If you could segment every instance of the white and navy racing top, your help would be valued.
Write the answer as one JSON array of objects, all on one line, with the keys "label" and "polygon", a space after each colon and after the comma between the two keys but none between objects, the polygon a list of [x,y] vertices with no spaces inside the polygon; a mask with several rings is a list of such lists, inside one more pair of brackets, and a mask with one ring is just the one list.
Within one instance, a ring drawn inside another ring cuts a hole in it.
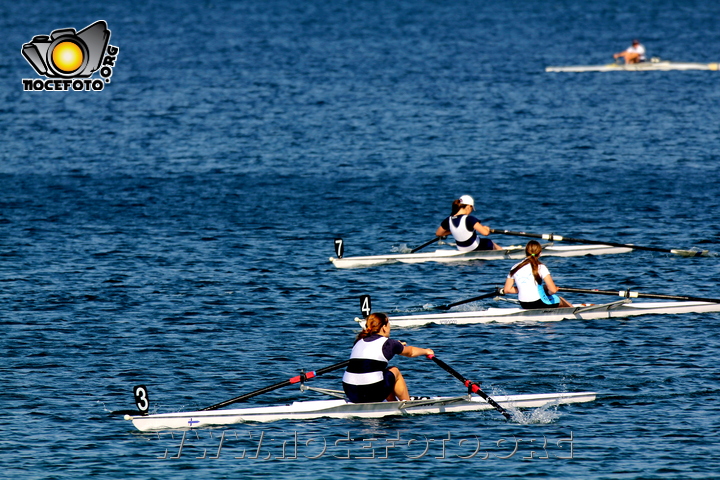
[{"label": "white and navy racing top", "polygon": [[400,354],[404,348],[403,344],[399,341],[382,336],[378,334],[373,334],[356,342],[352,350],[348,366],[343,376],[343,383],[354,385],[370,385],[384,381],[383,371],[387,368],[389,362],[396,354]]},{"label": "white and navy racing top", "polygon": [[475,224],[480,222],[476,217],[469,215],[463,215],[448,217],[442,221],[440,226],[444,229],[451,232],[456,242],[458,250],[462,252],[467,252],[475,250],[479,245],[480,241],[476,231],[474,229]]}]

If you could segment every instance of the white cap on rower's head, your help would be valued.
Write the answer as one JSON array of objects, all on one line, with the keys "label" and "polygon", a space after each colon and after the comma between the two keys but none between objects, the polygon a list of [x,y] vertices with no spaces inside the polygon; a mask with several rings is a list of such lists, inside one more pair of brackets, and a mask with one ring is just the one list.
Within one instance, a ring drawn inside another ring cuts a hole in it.
[{"label": "white cap on rower's head", "polygon": [[469,205],[474,207],[474,200],[471,196],[467,195],[464,195],[459,198],[460,203],[464,205]]}]

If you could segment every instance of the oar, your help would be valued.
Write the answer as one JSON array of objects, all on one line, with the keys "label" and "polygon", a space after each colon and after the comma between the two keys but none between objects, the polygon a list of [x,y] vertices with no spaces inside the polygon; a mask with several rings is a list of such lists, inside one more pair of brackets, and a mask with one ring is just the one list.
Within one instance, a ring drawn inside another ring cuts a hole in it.
[{"label": "oar", "polygon": [[433,307],[433,309],[442,310],[448,310],[455,306],[480,300],[487,298],[493,297],[500,294],[500,288],[496,288],[492,292],[475,297],[468,299],[456,302],[449,304]]},{"label": "oar", "polygon": [[578,293],[596,294],[605,295],[610,295],[628,298],[653,298],[658,299],[681,300],[695,301],[715,303],[720,303],[720,299],[715,299],[687,296],[679,296],[659,294],[641,293],[634,291],[627,291],[623,290],[617,291],[611,291],[591,289],[584,289],[565,287],[560,287],[559,291]]},{"label": "oar", "polygon": [[624,244],[605,241],[600,241],[572,238],[562,236],[553,234],[537,234],[496,229],[490,229],[491,233],[543,239],[550,241],[560,241],[589,244],[606,245],[617,247],[625,247],[640,250],[653,251],[657,252],[670,253],[681,256],[709,256],[709,250],[704,250],[699,251],[693,250],[671,249],[639,246],[632,244]]},{"label": "oar", "polygon": [[429,358],[446,371],[459,380],[472,392],[477,394],[497,410],[509,420],[512,419],[512,415],[509,413],[502,407],[484,392],[483,392],[478,384],[469,380],[468,380],[455,370],[444,362],[433,355],[428,355]]},{"label": "oar", "polygon": [[414,253],[440,240],[443,237],[436,236],[435,238],[413,249],[412,249],[410,253]]},{"label": "oar", "polygon": [[345,367],[349,364],[349,359],[315,371],[308,372],[284,381],[257,390],[211,406],[202,409],[202,411],[215,410],[231,404],[243,401],[258,395],[266,393],[286,386],[305,381],[325,373]]}]

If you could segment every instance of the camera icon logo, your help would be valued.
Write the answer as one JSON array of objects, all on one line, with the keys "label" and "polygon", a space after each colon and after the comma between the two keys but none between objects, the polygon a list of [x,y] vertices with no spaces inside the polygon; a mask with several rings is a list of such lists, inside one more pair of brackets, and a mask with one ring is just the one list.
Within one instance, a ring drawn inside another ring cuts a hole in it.
[{"label": "camera icon logo", "polygon": [[110,32],[105,21],[100,20],[78,32],[73,28],[65,28],[52,31],[50,35],[42,35],[34,36],[32,40],[22,46],[22,54],[38,74],[50,78],[87,78],[100,68],[110,37]]}]

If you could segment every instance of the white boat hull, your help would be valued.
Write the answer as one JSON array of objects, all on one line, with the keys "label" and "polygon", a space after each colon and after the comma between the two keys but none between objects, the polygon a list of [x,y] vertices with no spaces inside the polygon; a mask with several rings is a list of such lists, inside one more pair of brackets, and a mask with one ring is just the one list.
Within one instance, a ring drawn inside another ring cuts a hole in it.
[{"label": "white boat hull", "polygon": [[[395,328],[414,327],[430,324],[453,325],[494,323],[539,322],[552,322],[570,319],[585,320],[625,317],[652,314],[671,314],[720,312],[720,303],[689,301],[655,302],[643,302],[633,303],[628,300],[621,300],[615,302],[603,304],[578,306],[563,308],[537,309],[507,308],[491,308],[479,311],[464,311],[398,316],[389,316],[391,326]],[[364,327],[364,318],[354,318],[360,324]]]},{"label": "white boat hull", "polygon": [[711,63],[707,64],[703,63],[676,62],[664,61],[659,61],[657,62],[643,62],[635,64],[626,64],[616,63],[604,65],[586,66],[564,66],[558,67],[554,66],[546,67],[545,72],[599,72],[622,71],[660,71],[683,70],[709,70],[718,71],[718,63]]},{"label": "white boat hull", "polygon": [[[267,422],[281,420],[306,420],[326,417],[331,418],[379,418],[389,416],[415,414],[434,414],[488,410],[494,408],[479,396],[465,396],[461,397],[438,397],[427,399],[398,402],[387,402],[360,404],[354,404],[342,399],[295,402],[288,405],[205,411],[185,412],[139,416],[126,416],[139,431],[151,431],[198,428],[236,424],[246,422]],[[560,393],[496,396],[491,397],[504,408],[536,408],[551,404],[566,404],[595,401],[596,392],[575,392],[573,393]]]},{"label": "white boat hull", "polygon": [[[412,263],[435,262],[448,263],[481,260],[518,259],[525,258],[525,246],[514,246],[501,250],[485,250],[463,253],[456,250],[445,249],[432,252],[349,257],[338,258],[332,257],[328,259],[338,268],[357,268],[396,263]],[[623,247],[616,247],[605,245],[580,245],[560,246],[550,245],[543,248],[543,256],[570,257],[592,255],[618,254],[631,252],[633,248]]]}]

